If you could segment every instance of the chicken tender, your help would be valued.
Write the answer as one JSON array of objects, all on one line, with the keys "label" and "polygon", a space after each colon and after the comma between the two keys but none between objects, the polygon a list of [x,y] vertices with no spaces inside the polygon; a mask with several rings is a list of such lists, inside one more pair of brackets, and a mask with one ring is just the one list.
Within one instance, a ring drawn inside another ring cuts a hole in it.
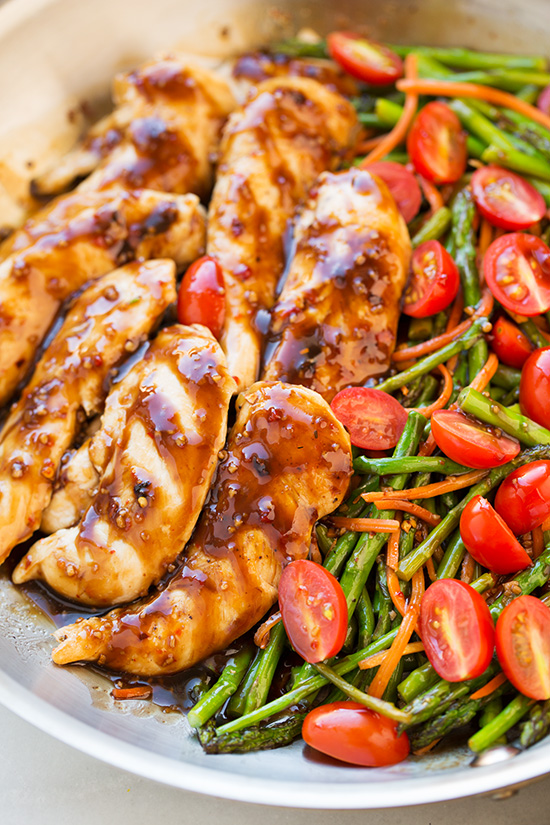
[{"label": "chicken tender", "polygon": [[59,665],[77,661],[96,661],[111,668],[146,675],[170,674],[186,668],[226,646],[253,626],[277,599],[277,587],[283,563],[307,556],[314,524],[339,506],[346,492],[351,472],[351,450],[349,437],[324,400],[309,389],[276,383],[257,383],[238,397],[236,420],[208,502],[180,567],[161,592],[129,608],[119,608],[103,616],[83,620],[62,629],[56,634],[60,643],[52,657]]}]

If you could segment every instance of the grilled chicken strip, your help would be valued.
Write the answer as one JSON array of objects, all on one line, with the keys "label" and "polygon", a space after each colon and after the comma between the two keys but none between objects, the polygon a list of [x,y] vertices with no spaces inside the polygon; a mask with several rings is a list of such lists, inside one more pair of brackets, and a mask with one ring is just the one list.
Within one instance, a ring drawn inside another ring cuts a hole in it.
[{"label": "grilled chicken strip", "polygon": [[293,257],[288,266],[288,276],[272,313],[271,329],[266,350],[267,362],[263,376],[265,380],[278,380],[308,386],[320,393],[329,402],[339,390],[349,385],[363,385],[368,378],[380,375],[388,369],[395,344],[399,313],[399,302],[407,277],[411,248],[408,230],[385,184],[365,170],[350,169],[337,174],[327,173],[321,175],[296,223]]},{"label": "grilled chicken strip", "polygon": [[9,255],[0,265],[0,407],[10,398],[18,383],[26,374],[39,346],[52,323],[62,303],[82,286],[134,258],[172,258],[181,266],[202,253],[205,231],[204,211],[195,195],[177,196],[151,191],[129,192],[111,191],[103,193],[76,193],[61,199],[44,214],[28,222],[21,232],[34,241]]},{"label": "grilled chicken strip", "polygon": [[143,358],[111,392],[100,430],[93,438],[89,452],[104,469],[99,480],[95,497],[78,525],[37,541],[12,574],[15,583],[36,579],[44,580],[62,596],[86,605],[107,606],[128,602],[145,595],[152,583],[158,582],[189,540],[207,495],[221,449],[225,443],[228,407],[234,391],[234,382],[227,372],[223,351],[206,328],[198,326],[187,327],[176,325],[160,333]]},{"label": "grilled chicken strip", "polygon": [[218,175],[209,209],[207,252],[219,261],[223,269],[226,298],[225,324],[221,343],[227,355],[230,373],[237,378],[240,389],[244,389],[257,379],[260,359],[260,334],[256,320],[259,311],[271,308],[284,262],[283,241],[286,225],[296,206],[322,171],[334,167],[356,137],[357,119],[351,103],[313,80],[304,78],[274,78],[259,85],[254,95],[245,105],[230,116],[224,131]]},{"label": "grilled chicken strip", "polygon": [[289,76],[308,77],[316,80],[331,89],[347,96],[354,96],[358,94],[359,90],[357,82],[336,63],[331,60],[316,58],[297,58],[282,54],[273,54],[261,51],[256,51],[243,54],[237,58],[233,67],[232,74],[235,79],[255,85],[269,78]]},{"label": "grilled chicken strip", "polygon": [[67,190],[76,180],[90,175],[81,185],[81,189],[100,189],[116,185],[126,188],[146,188],[178,193],[192,192],[204,198],[209,194],[212,184],[214,155],[218,147],[222,125],[236,103],[226,81],[212,73],[196,66],[189,65],[180,58],[171,56],[148,62],[134,71],[116,76],[113,83],[114,111],[92,127],[83,143],[69,154],[53,168],[33,181],[32,193],[39,196],[57,194]]},{"label": "grilled chicken strip", "polygon": [[0,563],[4,560],[16,544],[29,537],[39,527],[42,513],[49,502],[59,462],[76,434],[81,408],[88,416],[98,412],[106,395],[105,387],[110,371],[127,353],[135,350],[153,327],[175,296],[175,264],[168,259],[140,264],[133,263],[114,271],[93,284],[75,301],[59,331],[38,363],[33,376],[18,403],[13,407],[0,435]]},{"label": "grilled chicken strip", "polygon": [[314,522],[336,509],[346,492],[351,471],[351,451],[349,437],[322,398],[308,389],[276,383],[256,383],[237,399],[237,419],[227,444],[227,455],[220,464],[210,498],[180,567],[162,591],[130,608],[117,609],[103,616],[80,621],[57,632],[60,643],[53,653],[53,660],[61,665],[77,661],[96,661],[113,669],[146,675],[170,674],[189,667],[215,651],[220,651],[254,625],[276,600],[278,583],[283,563],[307,556]]}]

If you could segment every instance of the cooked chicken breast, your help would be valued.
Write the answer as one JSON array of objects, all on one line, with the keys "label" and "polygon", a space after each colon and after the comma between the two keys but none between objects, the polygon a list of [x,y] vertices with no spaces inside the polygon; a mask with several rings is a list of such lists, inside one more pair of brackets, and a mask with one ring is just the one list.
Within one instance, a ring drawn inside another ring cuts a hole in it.
[{"label": "cooked chicken breast", "polygon": [[288,275],[280,296],[274,308],[266,352],[265,380],[279,380],[311,387],[330,401],[339,390],[349,385],[362,385],[368,379],[387,371],[395,344],[399,313],[399,302],[407,277],[411,248],[408,230],[385,184],[365,170],[350,169],[337,174],[327,173],[321,175],[296,223],[292,259],[288,266]]},{"label": "cooked chicken breast", "polygon": [[98,412],[106,395],[106,386],[110,371],[127,353],[135,350],[148,334],[175,296],[175,264],[168,259],[139,264],[133,263],[114,271],[93,284],[77,299],[67,315],[61,328],[38,363],[33,376],[19,401],[13,408],[0,434],[0,563],[4,560],[16,544],[29,537],[39,526],[43,510],[49,502],[59,462],[75,436],[81,409],[89,416]]},{"label": "cooked chicken breast", "polygon": [[146,188],[178,193],[192,192],[203,198],[209,194],[212,184],[214,155],[218,147],[222,125],[236,103],[225,80],[201,68],[188,64],[178,57],[170,56],[148,62],[134,71],[116,76],[113,85],[114,111],[92,127],[83,143],[69,154],[53,168],[33,181],[32,193],[39,196],[56,194],[65,191],[77,180],[90,175],[81,185],[81,189],[100,189],[115,185],[130,189]]},{"label": "cooked chicken breast", "polygon": [[35,236],[33,242],[8,256],[0,265],[0,407],[9,400],[17,385],[27,372],[62,303],[83,286],[133,258],[173,258],[177,264],[184,264],[200,255],[203,249],[205,229],[204,212],[195,195],[176,196],[150,191],[133,192],[111,191],[103,193],[75,193],[60,200],[44,214],[29,222],[21,232],[28,238]]},{"label": "cooked chicken breast", "polygon": [[201,517],[183,563],[162,591],[130,608],[117,609],[102,617],[83,620],[57,631],[59,644],[52,656],[59,665],[77,661],[96,661],[111,668],[149,676],[177,672],[220,650],[254,625],[276,600],[279,577],[285,561],[307,556],[314,522],[336,509],[345,494],[351,471],[351,451],[349,437],[321,397],[307,389],[275,383],[258,383],[239,396],[237,403],[237,419],[228,442],[226,455],[220,464],[209,502]]},{"label": "cooked chicken breast", "polygon": [[93,438],[89,452],[96,460],[95,469],[101,471],[95,495],[79,524],[38,541],[21,561],[12,576],[15,583],[36,579],[44,580],[63,597],[88,605],[107,606],[131,601],[146,594],[151,584],[158,582],[189,540],[209,490],[219,453],[225,442],[229,404],[234,391],[234,382],[227,372],[223,351],[205,327],[176,325],[160,333],[143,358],[111,392],[100,429]]},{"label": "cooked chicken breast", "polygon": [[298,58],[283,54],[273,54],[261,51],[255,51],[240,55],[235,62],[232,72],[234,78],[256,86],[259,83],[270,78],[292,76],[312,78],[333,90],[347,96],[354,96],[358,94],[359,90],[357,82],[336,63],[331,60],[316,58]]},{"label": "cooked chicken breast", "polygon": [[274,301],[276,286],[283,270],[285,229],[297,203],[303,198],[321,171],[335,166],[354,140],[358,126],[354,108],[344,98],[313,80],[304,78],[275,78],[260,84],[252,98],[231,115],[224,130],[218,174],[209,210],[207,252],[218,260],[223,269],[226,298],[225,324],[221,341],[227,356],[230,373],[237,378],[240,390],[245,388],[258,378],[261,343],[261,311],[270,309]]},{"label": "cooked chicken breast", "polygon": [[[81,447],[65,455],[49,505],[43,512],[40,528],[43,533],[50,534],[75,525],[80,519],[90,504],[92,498],[99,482],[99,473],[90,456],[90,447],[93,439],[87,439]],[[106,403],[106,411],[109,407],[110,395]],[[103,431],[106,431],[104,422]],[[103,419],[105,423],[105,414]]]}]

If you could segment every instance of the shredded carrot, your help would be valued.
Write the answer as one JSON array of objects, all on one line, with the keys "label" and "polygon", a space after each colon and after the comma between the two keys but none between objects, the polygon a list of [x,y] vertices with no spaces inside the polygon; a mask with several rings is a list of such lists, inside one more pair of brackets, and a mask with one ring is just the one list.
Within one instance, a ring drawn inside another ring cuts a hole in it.
[{"label": "shredded carrot", "polygon": [[[385,661],[391,649],[387,649],[364,659],[360,661],[358,665],[360,669],[364,670],[379,666]],[[423,652],[425,648],[423,642],[414,642],[406,645],[402,655],[408,655],[414,653]]]},{"label": "shredded carrot", "polygon": [[131,688],[113,688],[110,695],[116,700],[141,699],[146,699],[151,698],[153,692],[151,686],[138,686]]},{"label": "shredded carrot", "polygon": [[469,698],[474,700],[483,698],[491,694],[505,682],[507,677],[502,671],[494,677],[485,685],[473,693]]},{"label": "shredded carrot", "polygon": [[540,526],[535,528],[532,532],[532,537],[533,559],[536,559],[540,556],[544,549],[544,540],[542,528]]},{"label": "shredded carrot", "polygon": [[462,563],[460,579],[465,583],[470,584],[473,579],[474,574],[475,562],[473,558],[468,551],[466,552]]},{"label": "shredded carrot", "polygon": [[439,742],[440,742],[442,737],[431,742],[427,745],[419,749],[413,751],[413,754],[417,756],[422,756],[434,749]]},{"label": "shredded carrot", "polygon": [[424,521],[432,526],[436,526],[441,520],[440,516],[432,513],[425,508],[410,501],[391,498],[378,500],[374,502],[376,509],[398,509],[409,513]]},{"label": "shredded carrot", "polygon": [[391,599],[394,607],[401,616],[404,616],[406,612],[406,601],[401,589],[401,583],[395,571],[388,566],[387,566],[386,571],[388,590]]},{"label": "shredded carrot", "polygon": [[538,109],[515,96],[496,88],[463,82],[428,79],[412,79],[408,76],[396,83],[397,89],[408,95],[424,95],[450,97],[466,97],[484,100],[499,106],[510,109],[530,118],[541,125],[550,130],[550,117]]},{"label": "shredded carrot", "polygon": [[[389,505],[391,499],[396,498],[403,500],[411,500],[435,497],[444,493],[462,489],[471,485],[479,481],[486,476],[489,470],[475,470],[456,476],[449,476],[444,480],[427,485],[398,491],[389,490],[363,493],[361,497],[368,503],[379,501],[383,499],[387,499],[386,505]],[[393,507],[393,500],[390,505]]]},{"label": "shredded carrot", "polygon": [[439,190],[428,180],[421,175],[417,175],[419,182],[424,195],[430,207],[432,213],[436,212],[444,206],[444,200]]},{"label": "shredded carrot", "polygon": [[470,383],[470,387],[480,392],[482,392],[487,386],[496,372],[499,365],[499,360],[495,353],[491,353],[483,367]]},{"label": "shredded carrot", "polygon": [[431,582],[437,581],[437,576],[434,564],[433,559],[430,555],[426,562],[426,569]]},{"label": "shredded carrot", "polygon": [[473,322],[471,318],[464,321],[453,329],[427,341],[402,349],[396,350],[392,356],[392,360],[396,363],[407,361],[421,357],[437,350],[453,341],[469,329]]},{"label": "shredded carrot", "polygon": [[411,598],[405,615],[387,655],[379,669],[368,690],[369,695],[381,698],[394,671],[403,655],[409,641],[417,626],[422,598],[425,586],[423,567],[412,576],[412,589]]},{"label": "shredded carrot", "polygon": [[333,525],[337,527],[342,527],[352,531],[359,532],[390,533],[398,530],[400,526],[399,521],[392,519],[358,518],[351,518],[334,516],[329,518]]},{"label": "shredded carrot", "polygon": [[281,613],[282,612],[278,611],[269,616],[267,620],[263,622],[257,630],[254,636],[254,642],[258,648],[264,649],[268,644],[272,627],[282,620]]},{"label": "shredded carrot", "polygon": [[[387,552],[386,563],[389,568],[395,571],[399,564],[399,545],[401,530],[399,529],[390,535],[387,547]],[[397,519],[401,524],[401,514],[397,514]]]},{"label": "shredded carrot", "polygon": [[443,363],[437,367],[442,374],[444,379],[443,387],[440,394],[436,400],[429,405],[423,408],[418,408],[418,412],[422,413],[426,418],[430,418],[433,413],[437,410],[444,408],[450,400],[453,390],[453,378],[451,373]]},{"label": "shredded carrot", "polygon": [[418,456],[427,457],[431,456],[435,450],[437,446],[435,439],[431,431],[430,432],[426,441],[421,444],[418,452]]},{"label": "shredded carrot", "polygon": [[460,322],[464,307],[464,302],[462,290],[459,291],[453,305],[446,326],[446,332],[448,332],[456,327]]},{"label": "shredded carrot", "polygon": [[356,149],[357,155],[367,154],[368,153],[380,144],[384,137],[384,135],[377,135],[372,137],[371,137],[364,140],[359,143]]},{"label": "shredded carrot", "polygon": [[478,251],[478,267],[480,274],[480,278],[482,278],[483,269],[482,265],[485,254],[493,239],[493,228],[486,218],[483,218],[480,229]]},{"label": "shredded carrot", "polygon": [[[416,113],[418,105],[418,95],[414,93],[407,93],[405,101],[403,111],[399,120],[392,130],[384,136],[382,141],[367,156],[361,164],[362,169],[369,164],[382,159],[404,141],[410,126]],[[416,82],[417,74],[417,56],[411,53],[405,58],[404,69],[405,77],[411,82]]]}]

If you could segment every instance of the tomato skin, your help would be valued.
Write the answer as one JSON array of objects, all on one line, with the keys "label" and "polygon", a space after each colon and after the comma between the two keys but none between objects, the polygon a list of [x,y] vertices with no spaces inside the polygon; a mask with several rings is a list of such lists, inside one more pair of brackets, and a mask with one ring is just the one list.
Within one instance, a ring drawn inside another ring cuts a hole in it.
[{"label": "tomato skin", "polygon": [[475,469],[485,469],[497,467],[513,459],[520,451],[520,444],[504,435],[498,437],[473,421],[460,411],[444,410],[438,410],[431,415],[432,433],[439,448],[452,460]]},{"label": "tomato skin", "polygon": [[409,740],[406,733],[397,734],[397,723],[351,700],[324,705],[314,709],[306,716],[303,726],[302,735],[307,744],[319,751],[342,761],[366,767],[381,767],[395,764],[406,759],[410,751]]},{"label": "tomato skin", "polygon": [[350,74],[360,80],[373,85],[386,85],[394,82],[403,75],[403,62],[392,50],[375,40],[364,38],[355,33],[349,32],[333,32],[327,36],[328,51],[332,59],[338,63]]},{"label": "tomato skin", "polygon": [[519,402],[522,413],[544,427],[550,428],[550,347],[545,347],[534,351],[528,358],[523,367],[520,383],[520,389]]},{"label": "tomato skin", "polygon": [[283,570],[279,584],[279,601],[283,624],[291,642],[296,651],[309,663],[315,663],[336,655],[342,647],[346,638],[348,619],[348,610],[345,595],[337,579],[327,570],[317,563],[307,560],[296,560],[288,564]]},{"label": "tomato skin", "polygon": [[498,489],[495,499],[495,509],[515,535],[520,535],[529,532],[542,524],[550,514],[550,461],[544,460],[539,460],[523,466],[517,469],[504,479]]},{"label": "tomato skin", "polygon": [[413,252],[411,262],[412,273],[404,297],[403,312],[407,315],[418,318],[426,317],[437,313],[447,308],[455,298],[458,292],[460,284],[459,272],[455,262],[438,240],[429,240],[419,245]]},{"label": "tomato skin", "polygon": [[526,229],[542,219],[546,213],[546,205],[544,199],[534,186],[519,175],[506,169],[496,166],[488,166],[477,169],[474,173],[471,181],[473,196],[479,211],[492,225],[509,230],[519,230]]},{"label": "tomato skin", "polygon": [[194,262],[187,270],[179,287],[177,312],[180,323],[185,324],[201,324],[209,328],[213,335],[219,340],[223,328],[225,313],[225,293],[222,269],[217,261],[209,256],[203,256]]},{"label": "tomato skin", "polygon": [[340,391],[331,402],[331,408],[336,416],[349,432],[352,444],[364,449],[380,450],[389,449],[395,447],[403,431],[407,420],[408,414],[404,407],[395,399],[387,393],[373,388],[351,387]]},{"label": "tomato skin", "polygon": [[405,166],[394,161],[380,161],[361,166],[385,182],[396,204],[406,223],[412,221],[420,209],[422,198],[420,187],[416,178]]},{"label": "tomato skin", "polygon": [[532,351],[532,346],[529,340],[518,327],[506,318],[502,316],[496,322],[493,327],[490,344],[492,349],[502,363],[520,370]]},{"label": "tomato skin", "polygon": [[494,630],[492,618],[488,607],[480,594],[466,583],[453,579],[442,579],[432,583],[426,591],[422,599],[420,616],[420,631],[425,648],[426,655],[439,676],[448,681],[462,681],[479,676],[486,670],[492,658],[494,647]]},{"label": "tomato skin", "polygon": [[496,647],[498,659],[507,678],[524,695],[537,700],[545,700],[550,698],[550,609],[538,599],[529,595],[524,595],[517,598],[504,608],[497,621],[496,632]]},{"label": "tomato skin", "polygon": [[461,537],[467,549],[476,561],[498,575],[503,575],[517,572],[526,568],[531,565],[531,559],[514,535],[504,520],[486,499],[479,495],[470,500],[462,512],[460,522],[460,531]]},{"label": "tomato skin", "polygon": [[416,170],[424,177],[435,184],[453,183],[459,180],[465,171],[467,163],[466,135],[457,116],[446,104],[438,101],[432,101],[420,110],[414,121],[407,138],[407,149]]},{"label": "tomato skin", "polygon": [[498,238],[491,243],[484,257],[483,268],[485,279],[496,300],[509,310],[522,316],[532,316],[540,314],[550,309],[550,249],[540,238],[524,233],[509,233]]}]

